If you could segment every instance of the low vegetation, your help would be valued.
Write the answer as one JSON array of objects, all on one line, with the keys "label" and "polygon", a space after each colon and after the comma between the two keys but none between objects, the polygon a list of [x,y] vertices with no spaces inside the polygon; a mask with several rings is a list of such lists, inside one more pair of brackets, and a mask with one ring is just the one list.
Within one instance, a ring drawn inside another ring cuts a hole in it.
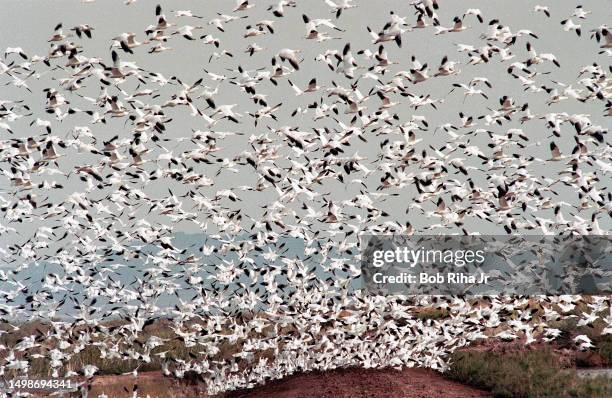
[{"label": "low vegetation", "polygon": [[468,384],[481,389],[490,390],[495,398],[607,398],[612,396],[612,382],[604,377],[585,379],[579,378],[574,370],[563,367],[557,355],[549,348],[517,351],[509,353],[472,350],[464,350],[453,353],[451,369],[446,375],[452,380]]},{"label": "low vegetation", "polygon": [[603,366],[608,367],[612,366],[612,334],[602,334],[602,331],[605,326],[604,322],[600,319],[588,326],[578,326],[578,322],[576,318],[572,318],[561,321],[556,321],[550,322],[549,326],[561,330],[562,332],[561,336],[555,340],[555,344],[559,348],[575,349],[575,345],[572,339],[578,335],[586,335],[593,342],[594,349],[584,352],[576,352],[574,359],[574,364],[578,367],[599,367]]}]

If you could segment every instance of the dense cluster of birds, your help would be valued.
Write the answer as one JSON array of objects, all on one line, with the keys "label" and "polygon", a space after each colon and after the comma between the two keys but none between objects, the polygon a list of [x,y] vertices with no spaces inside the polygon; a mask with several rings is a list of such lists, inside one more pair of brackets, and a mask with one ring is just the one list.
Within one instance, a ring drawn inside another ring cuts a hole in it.
[{"label": "dense cluster of birds", "polygon": [[[566,70],[571,54],[547,52],[540,29],[512,26],[477,9],[456,10],[468,3],[427,0],[383,3],[381,26],[356,17],[366,1],[326,0],[316,2],[281,0],[269,6],[241,0],[225,9],[171,10],[162,4],[150,9],[150,24],[105,36],[103,29],[87,23],[89,5],[78,5],[82,24],[49,26],[48,51],[38,54],[16,44],[5,49],[0,62],[0,303],[1,337],[19,333],[21,322],[34,319],[48,326],[0,345],[0,375],[29,373],[33,359],[47,360],[50,376],[92,378],[100,368],[91,362],[77,368],[67,364],[84,349],[94,347],[100,359],[137,362],[133,372],[153,361],[160,361],[164,374],[179,377],[194,374],[206,382],[210,393],[254,385],[299,371],[342,367],[422,366],[445,370],[450,352],[475,340],[490,337],[552,341],[563,332],[546,323],[576,316],[582,326],[604,321],[604,333],[612,333],[610,297],[597,296],[584,305],[582,296],[480,298],[377,296],[358,289],[361,234],[550,234],[607,235],[612,213],[612,164],[607,122],[612,114],[612,31],[591,22],[597,10],[536,5],[531,11],[548,32],[578,52],[579,70]],[[184,76],[182,64],[196,62],[178,55],[182,50],[205,57],[198,76]],[[451,316],[425,320],[414,314],[422,306],[447,311]],[[431,52],[419,55],[410,49],[413,37],[431,42]],[[593,347],[586,334],[574,338],[580,350]],[[171,342],[184,346],[190,354],[183,357],[167,348]],[[438,43],[446,43],[457,51],[439,54]],[[91,53],[95,42],[104,42],[105,53]],[[148,330],[166,321],[163,336]],[[196,230],[202,240],[185,243]],[[470,44],[463,35],[477,32]],[[239,39],[225,39],[234,31]],[[299,26],[300,36],[290,37]]]}]

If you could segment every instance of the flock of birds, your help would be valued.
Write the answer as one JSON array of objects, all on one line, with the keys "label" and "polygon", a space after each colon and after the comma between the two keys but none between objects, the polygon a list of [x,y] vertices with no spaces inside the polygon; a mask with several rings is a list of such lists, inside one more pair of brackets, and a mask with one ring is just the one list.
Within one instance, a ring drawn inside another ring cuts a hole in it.
[{"label": "flock of birds", "polygon": [[[541,20],[533,32],[473,9],[451,10],[466,3],[425,0],[384,3],[382,26],[351,18],[366,1],[325,0],[305,13],[306,1],[282,0],[268,7],[243,0],[223,10],[168,10],[160,4],[150,11],[150,24],[103,37],[99,27],[87,23],[87,5],[82,7],[82,24],[49,26],[48,51],[39,55],[24,47],[7,47],[0,62],[0,244],[0,376],[29,373],[33,359],[48,360],[50,376],[92,378],[100,368],[93,363],[76,368],[66,365],[85,348],[95,347],[101,360],[137,361],[139,367],[158,359],[166,376],[199,375],[211,393],[255,385],[299,371],[345,367],[422,366],[445,370],[449,352],[501,329],[494,336],[507,340],[552,341],[563,332],[546,323],[576,316],[581,326],[605,322],[603,333],[612,333],[611,298],[595,295],[585,304],[581,296],[483,298],[376,296],[354,288],[359,276],[360,234],[543,234],[607,235],[612,213],[612,164],[607,122],[612,115],[611,30],[591,23],[596,9],[536,6],[531,11]],[[566,71],[569,54],[549,53],[542,41],[543,27],[578,51],[582,68]],[[182,48],[206,58],[197,77],[183,76],[182,64],[192,60],[169,56]],[[49,326],[14,340],[1,338],[17,334],[24,320],[37,320]],[[415,309],[434,306],[452,315],[435,320],[417,318]],[[418,35],[432,44],[428,55],[411,52],[411,40]],[[303,29],[291,48],[275,47],[296,26]],[[184,231],[201,231],[203,242],[187,245],[179,238]],[[172,341],[192,350],[186,358],[164,348]],[[172,74],[154,69],[159,56],[171,61]],[[147,330],[162,320],[170,324],[163,337]],[[573,339],[581,350],[593,347],[586,334]],[[436,54],[441,42],[453,44],[454,53]],[[93,42],[105,42],[104,53],[91,53]],[[521,91],[520,96],[497,95],[500,89]],[[230,32],[240,32],[238,41],[224,39]],[[471,44],[461,36],[476,31]],[[229,345],[233,349],[219,358],[220,349]],[[575,80],[555,78],[561,71]],[[87,397],[88,382],[80,388]]]}]

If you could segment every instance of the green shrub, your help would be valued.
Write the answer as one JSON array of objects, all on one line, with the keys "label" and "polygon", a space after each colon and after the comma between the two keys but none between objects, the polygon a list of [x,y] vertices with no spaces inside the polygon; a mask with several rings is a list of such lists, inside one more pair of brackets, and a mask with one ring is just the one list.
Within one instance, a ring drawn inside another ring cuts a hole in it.
[{"label": "green shrub", "polygon": [[602,357],[608,366],[612,365],[612,335],[607,335],[605,339],[603,338],[595,342],[597,348],[599,353]]},{"label": "green shrub", "polygon": [[523,351],[506,354],[477,351],[460,351],[452,355],[452,364],[448,374],[448,378],[490,391],[497,398],[553,398],[576,397],[583,398],[608,397],[612,396],[612,384],[609,380],[601,378],[595,379],[579,379],[572,370],[563,369],[550,349]]}]

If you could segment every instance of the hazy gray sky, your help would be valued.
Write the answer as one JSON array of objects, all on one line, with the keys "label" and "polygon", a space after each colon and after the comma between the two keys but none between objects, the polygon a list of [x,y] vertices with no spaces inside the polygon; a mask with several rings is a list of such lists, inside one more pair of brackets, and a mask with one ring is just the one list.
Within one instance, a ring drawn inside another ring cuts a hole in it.
[{"label": "hazy gray sky", "polygon": [[[466,17],[467,31],[434,36],[431,28],[404,33],[402,49],[392,42],[384,44],[390,59],[400,64],[390,67],[383,80],[389,80],[396,71],[409,69],[411,55],[428,64],[433,75],[443,55],[460,62],[460,75],[433,79],[407,88],[414,95],[428,94],[446,101],[435,110],[426,106],[415,111],[404,104],[391,109],[403,122],[415,114],[427,116],[430,124],[429,131],[416,133],[423,141],[416,146],[418,151],[441,146],[450,139],[446,133],[433,131],[439,124],[459,122],[458,111],[477,117],[486,114],[502,95],[513,96],[518,104],[528,102],[534,114],[561,112],[589,114],[593,123],[608,126],[601,102],[591,101],[584,104],[571,100],[546,107],[546,92],[525,94],[518,80],[512,79],[506,72],[509,62],[501,63],[497,56],[487,65],[466,65],[467,55],[456,51],[456,43],[472,44],[481,47],[486,43],[478,37],[488,30],[487,22],[495,17],[514,31],[530,29],[540,38],[522,37],[510,49],[518,62],[526,59],[525,43],[530,40],[538,52],[550,52],[556,54],[562,66],[542,65],[536,69],[551,74],[536,76],[537,84],[552,86],[552,80],[576,85],[579,68],[594,62],[609,66],[609,58],[598,54],[598,44],[588,38],[589,30],[611,20],[607,1],[583,1],[585,9],[594,11],[583,22],[583,37],[562,30],[560,21],[571,15],[576,3],[572,1],[442,1],[438,13],[442,26],[451,26],[453,17],[462,15],[467,8],[481,8],[486,23],[481,24],[472,16]],[[351,82],[313,59],[327,49],[341,50],[347,41],[351,42],[353,52],[361,66],[368,67],[373,63],[356,53],[361,49],[375,50],[365,26],[380,30],[393,11],[414,24],[416,17],[408,1],[361,1],[355,9],[346,10],[337,21],[323,0],[298,1],[298,8],[286,8],[285,18],[275,18],[266,8],[272,1],[255,1],[256,6],[242,14],[250,17],[227,24],[225,33],[205,24],[218,13],[232,14],[233,1],[162,1],[164,13],[177,24],[204,25],[203,31],[220,39],[222,47],[235,56],[208,61],[215,48],[175,36],[165,44],[173,49],[160,54],[147,54],[150,44],[134,49],[134,56],[117,50],[122,60],[135,62],[144,69],[178,77],[188,84],[204,76],[204,84],[210,87],[217,85],[204,74],[203,67],[212,72],[234,76],[228,69],[236,69],[240,65],[246,70],[269,68],[271,56],[284,47],[303,50],[301,68],[289,78],[302,88],[314,76],[322,86],[330,87],[333,81],[348,88]],[[129,6],[118,0],[98,1],[85,4],[79,1],[9,1],[3,1],[3,11],[0,17],[0,48],[21,46],[28,55],[45,55],[50,45],[47,41],[57,23],[62,22],[66,31],[75,24],[86,23],[94,27],[93,39],[70,38],[82,45],[83,55],[99,57],[110,66],[110,40],[123,32],[135,32],[139,40],[145,40],[144,29],[155,22],[154,8],[157,2],[141,0]],[[249,135],[267,132],[266,126],[299,126],[302,131],[312,131],[312,127],[337,126],[333,120],[312,121],[310,115],[290,117],[291,111],[320,99],[318,93],[296,97],[284,77],[276,87],[267,82],[260,84],[256,91],[269,95],[270,106],[282,102],[277,123],[266,118],[255,128],[251,117],[245,114],[259,108],[236,86],[223,83],[215,100],[217,104],[238,104],[236,109],[244,115],[239,125],[223,121],[214,126],[215,131],[235,131],[245,135],[222,140],[217,157],[232,157],[247,147],[246,139]],[[45,100],[42,89],[59,82],[50,79],[66,77],[66,72],[57,70],[49,73],[41,63],[32,66],[42,76],[27,80],[34,94],[9,86],[0,89],[2,99],[25,99],[35,114],[13,123],[16,138],[43,133],[42,129],[28,126],[31,120],[38,117],[52,121],[54,135],[65,137],[74,127],[87,125],[90,117],[79,113],[60,123],[43,111]],[[478,125],[502,134],[510,128],[522,127],[534,143],[540,141],[544,145],[529,147],[529,154],[545,159],[549,157],[548,140],[550,133],[541,119],[522,126],[516,120],[501,127]],[[300,14],[306,14],[313,18],[330,18],[347,32],[330,31],[331,36],[343,39],[318,43],[304,38],[306,32]],[[405,216],[405,210],[416,192],[414,187],[407,187],[383,206],[399,222],[409,219],[417,227],[432,222],[417,212]],[[164,137],[172,139],[191,136],[192,129],[206,130],[205,124],[188,116],[186,108],[168,109],[164,111],[173,118]],[[487,76],[494,87],[486,90],[489,100],[476,96],[464,99],[460,90],[448,95],[452,83],[465,83],[475,76]],[[241,208],[254,217],[264,211],[260,207],[277,197],[275,192],[268,190],[261,192],[246,192],[241,195],[245,200],[239,204],[227,203],[228,207]],[[217,190],[256,183],[256,175],[223,171],[213,185],[200,191],[212,196]],[[123,137],[131,136],[130,127],[123,118],[109,118],[106,125],[90,126],[99,143],[117,134]],[[327,181],[317,190],[331,193],[335,201],[351,199],[360,189],[359,185]],[[369,134],[367,144],[355,139],[344,155],[360,154],[375,159],[383,138]],[[263,19],[274,20],[275,33],[244,40],[245,26]],[[59,161],[62,170],[69,171],[76,165],[92,164],[97,158],[85,153],[64,158]],[[563,152],[569,152],[574,145],[572,126],[564,125],[562,138],[556,140]],[[144,190],[153,197],[165,197],[168,182],[158,180],[158,184],[149,184]],[[53,195],[67,195],[84,188],[80,180],[73,178],[64,182],[65,189]],[[96,98],[100,88],[93,79],[88,79],[81,93]],[[62,92],[74,107],[87,109],[90,105],[72,93]],[[190,148],[191,143],[170,141],[167,146],[175,155]],[[172,10],[189,9],[205,18],[174,18]],[[497,232],[476,219],[467,221],[470,230]],[[249,43],[256,43],[267,49],[250,57],[243,52]],[[176,92],[176,85],[160,88],[159,104]],[[551,19],[532,10],[537,3],[551,6]],[[361,80],[358,87],[365,95],[376,82]],[[375,95],[366,102],[370,113],[378,107],[380,100]],[[535,173],[554,175],[548,165],[544,167],[532,166]],[[576,196],[572,189],[559,185],[560,196]],[[120,86],[128,92],[134,89],[137,82],[133,80]],[[155,159],[162,151],[152,147],[148,159]],[[352,117],[341,112],[337,118],[347,124]],[[192,231],[194,226],[182,222],[178,230]],[[489,140],[485,137],[473,141],[484,146]],[[9,179],[0,176],[0,184],[8,187]],[[103,197],[107,191],[95,192],[90,197]],[[37,224],[19,225],[19,229],[27,230]],[[177,194],[185,194],[187,187],[179,187]],[[204,110],[206,104],[200,100],[199,107]],[[52,63],[63,65],[64,59]],[[21,62],[14,54],[11,59]],[[207,166],[199,165],[205,173]]]}]

